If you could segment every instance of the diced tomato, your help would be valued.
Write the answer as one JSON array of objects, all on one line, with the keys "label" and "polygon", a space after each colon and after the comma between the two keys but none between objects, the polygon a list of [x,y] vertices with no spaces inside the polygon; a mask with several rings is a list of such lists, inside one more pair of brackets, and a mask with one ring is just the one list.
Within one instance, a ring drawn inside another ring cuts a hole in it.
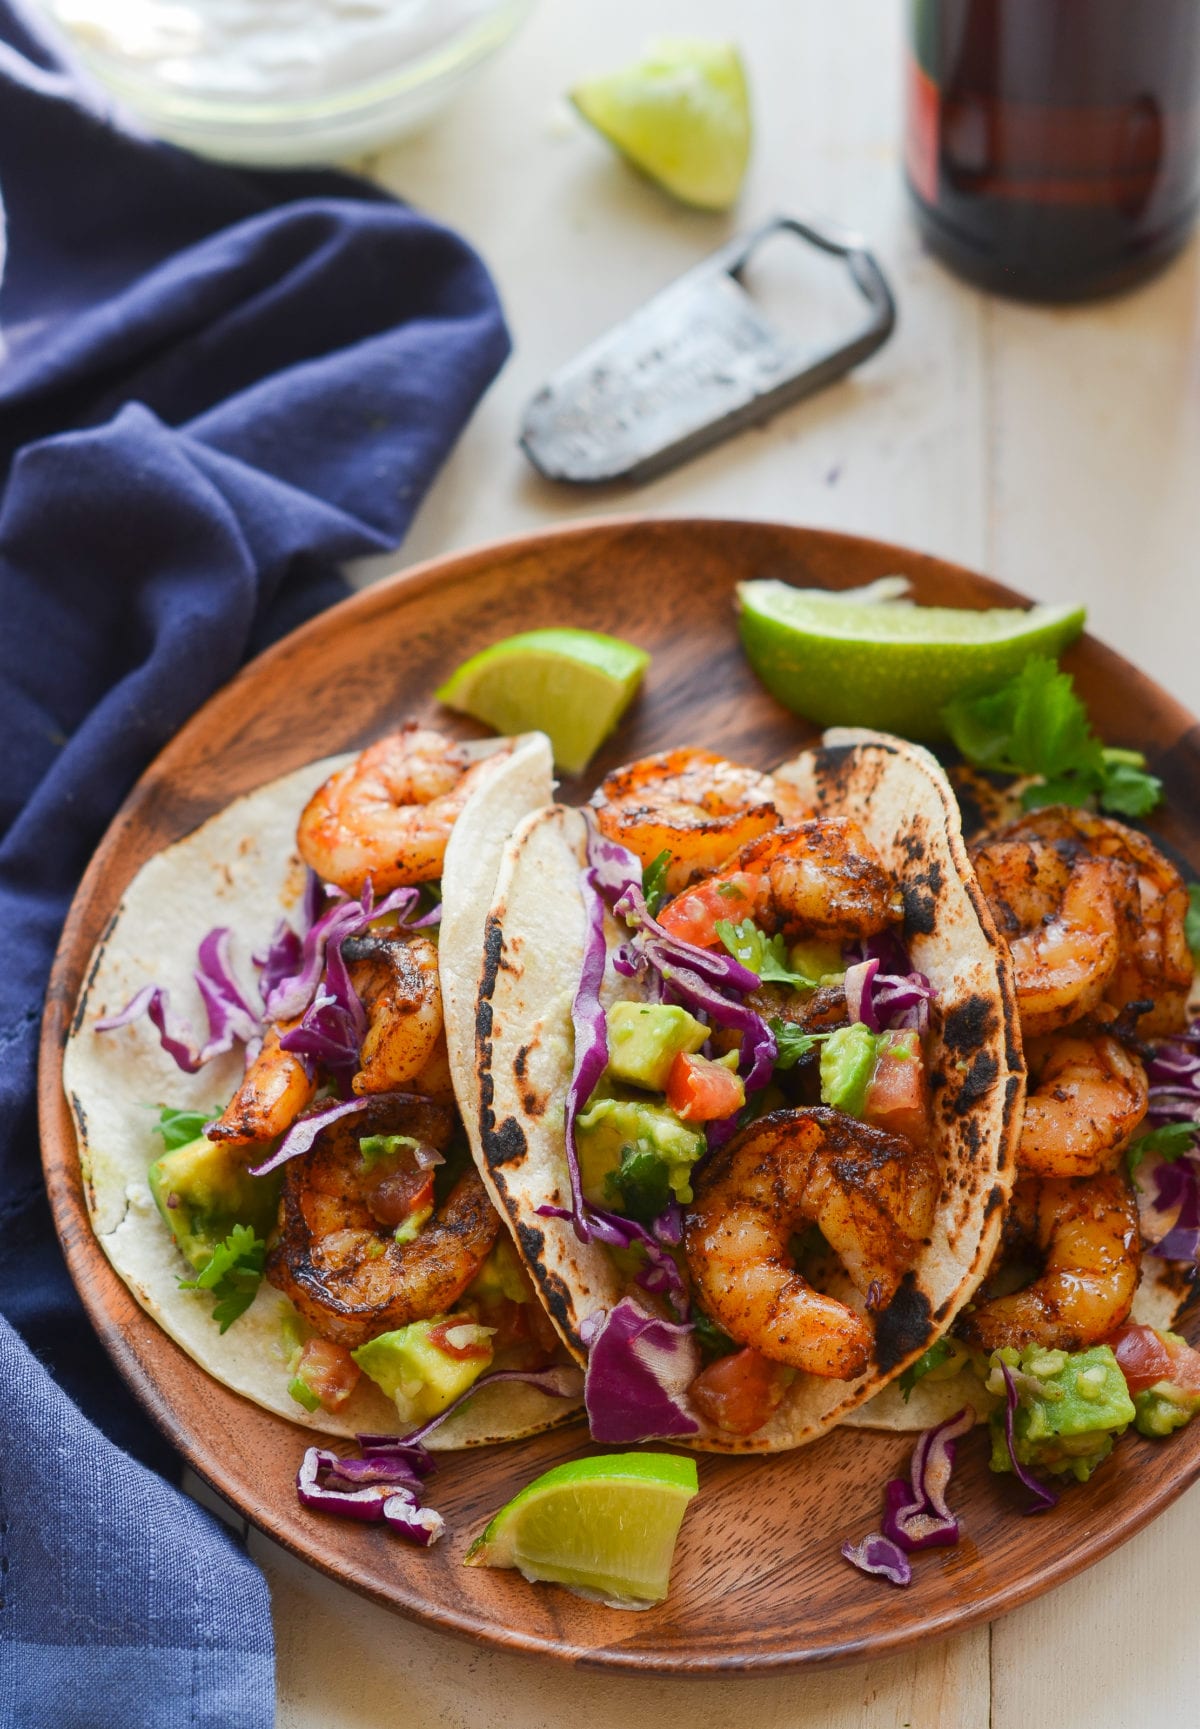
[{"label": "diced tomato", "polygon": [[431,1329],[428,1335],[429,1343],[457,1362],[480,1358],[490,1358],[494,1352],[489,1330],[481,1328],[469,1315],[452,1315]]},{"label": "diced tomato", "polygon": [[725,1432],[737,1435],[749,1435],[760,1429],[781,1402],[790,1377],[785,1367],[771,1361],[751,1347],[715,1360],[693,1380],[688,1390],[690,1400],[700,1414]]},{"label": "diced tomato", "polygon": [[494,1329],[492,1344],[495,1354],[506,1353],[511,1361],[518,1354],[521,1368],[535,1368],[545,1366],[557,1355],[558,1337],[541,1304],[535,1299],[520,1303],[508,1298],[501,1298],[481,1309],[483,1323]]},{"label": "diced tomato", "polygon": [[1200,1353],[1185,1343],[1163,1338],[1151,1327],[1129,1323],[1119,1329],[1107,1340],[1124,1375],[1131,1394],[1136,1394],[1164,1379],[1190,1392],[1200,1391]]},{"label": "diced tomato", "polygon": [[434,1198],[434,1178],[432,1172],[412,1172],[400,1171],[382,1176],[371,1192],[368,1203],[371,1214],[380,1223],[391,1229],[402,1225],[414,1212],[431,1208]]},{"label": "diced tomato", "polygon": [[674,1059],[668,1076],[666,1096],[671,1109],[686,1122],[704,1122],[728,1118],[745,1104],[745,1088],[741,1077],[724,1065],[697,1055],[681,1052]]},{"label": "diced tomato", "polygon": [[314,1336],[303,1347],[297,1364],[296,1375],[328,1411],[336,1411],[345,1403],[359,1381],[361,1372],[345,1346]]},{"label": "diced tomato", "polygon": [[685,891],[670,902],[658,913],[658,922],[672,935],[702,947],[716,946],[721,942],[715,927],[719,921],[729,920],[735,923],[753,915],[763,877],[735,870],[726,876],[710,878]]},{"label": "diced tomato", "polygon": [[864,1100],[864,1119],[874,1126],[902,1136],[915,1145],[922,1145],[929,1136],[929,1100],[925,1069],[919,1036],[915,1031],[897,1031],[883,1034]]}]

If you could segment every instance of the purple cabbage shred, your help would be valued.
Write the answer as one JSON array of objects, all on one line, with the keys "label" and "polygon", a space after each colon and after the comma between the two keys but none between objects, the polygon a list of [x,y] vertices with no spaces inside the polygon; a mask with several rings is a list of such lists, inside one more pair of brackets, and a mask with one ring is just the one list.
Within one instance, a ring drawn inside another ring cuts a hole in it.
[{"label": "purple cabbage shred", "polygon": [[249,1043],[261,1034],[261,1016],[248,1002],[234,978],[229,955],[231,932],[226,926],[210,929],[199,945],[194,980],[207,1014],[209,1038],[197,1049],[190,1025],[182,1018],[169,1019],[170,992],[164,987],[147,985],[118,1013],[97,1020],[95,1031],[106,1032],[131,1024],[145,1014],[157,1030],[162,1048],[184,1072],[193,1074],[217,1056],[230,1051],[236,1042]]},{"label": "purple cabbage shred", "polygon": [[893,1541],[879,1533],[871,1533],[856,1546],[844,1540],[840,1552],[847,1561],[864,1573],[883,1577],[896,1586],[906,1586],[911,1583],[912,1571],[907,1555]]},{"label": "purple cabbage shred", "polygon": [[699,1353],[691,1326],[668,1322],[641,1309],[631,1298],[623,1298],[594,1330],[589,1350],[584,1395],[593,1440],[618,1444],[690,1436],[699,1432],[699,1425],[686,1406],[686,1390],[699,1370]]},{"label": "purple cabbage shred", "polygon": [[946,1496],[953,1468],[957,1441],[969,1433],[975,1422],[975,1411],[968,1405],[949,1419],[921,1433],[911,1459],[909,1479],[893,1478],[885,1486],[885,1512],[881,1527],[883,1535],[910,1553],[937,1546],[952,1546],[960,1540],[960,1524],[948,1507]]},{"label": "purple cabbage shred", "polygon": [[1013,1375],[1007,1365],[1001,1364],[1006,1390],[1005,1433],[1006,1445],[1013,1471],[1034,1498],[1033,1504],[1026,1508],[1026,1515],[1034,1515],[1048,1510],[1058,1504],[1058,1495],[1033,1475],[1018,1457],[1015,1430],[1015,1418],[1019,1402],[1018,1389]]}]

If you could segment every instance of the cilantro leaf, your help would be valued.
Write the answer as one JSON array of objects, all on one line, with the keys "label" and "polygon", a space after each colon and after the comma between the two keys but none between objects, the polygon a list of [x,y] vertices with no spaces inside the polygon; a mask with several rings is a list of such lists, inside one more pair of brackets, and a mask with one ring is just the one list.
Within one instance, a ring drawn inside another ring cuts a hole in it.
[{"label": "cilantro leaf", "polygon": [[1138,752],[1107,749],[1102,752],[1104,764],[1104,784],[1099,795],[1100,808],[1117,815],[1140,818],[1152,811],[1162,799],[1162,780],[1146,771],[1144,754]]},{"label": "cilantro leaf", "polygon": [[674,1198],[670,1183],[670,1169],[665,1160],[653,1149],[627,1146],[622,1149],[620,1168],[608,1173],[605,1179],[605,1193],[626,1216],[646,1225],[657,1217]]},{"label": "cilantro leaf", "polygon": [[788,966],[782,934],[769,937],[748,918],[736,923],[729,920],[716,921],[714,928],[726,950],[744,966],[758,975],[760,983],[776,982],[800,988],[811,988],[815,982],[802,973],[792,971]]},{"label": "cilantro leaf", "polygon": [[906,1404],[913,1389],[919,1380],[946,1361],[951,1351],[950,1341],[942,1337],[929,1347],[924,1353],[899,1376],[898,1384]]},{"label": "cilantro leaf", "polygon": [[267,1244],[248,1225],[235,1225],[227,1238],[215,1247],[209,1260],[193,1280],[179,1280],[180,1290],[210,1291],[216,1300],[211,1316],[223,1334],[250,1306],[262,1281]]},{"label": "cilantro leaf", "polygon": [[810,1033],[795,1024],[773,1016],[768,1024],[776,1039],[777,1053],[774,1068],[786,1070],[793,1068],[797,1062],[820,1042],[829,1037],[829,1033]]},{"label": "cilantro leaf", "polygon": [[1194,957],[1200,965],[1200,883],[1190,883],[1188,888],[1190,907],[1185,919],[1185,932],[1186,940]]},{"label": "cilantro leaf", "polygon": [[1021,801],[1026,810],[1050,803],[1097,805],[1118,815],[1140,817],[1149,813],[1161,799],[1161,781],[1146,771],[1145,757],[1140,752],[1106,748],[1092,730],[1086,706],[1075,691],[1073,678],[1047,657],[1034,655],[1007,684],[980,696],[955,699],[942,710],[942,719],[955,745],[966,759],[979,767],[1034,778],[1034,784],[1024,789]]},{"label": "cilantro leaf", "polygon": [[162,1136],[166,1152],[174,1151],[201,1137],[206,1125],[221,1114],[219,1107],[210,1112],[181,1110],[166,1106],[160,1108],[160,1118],[154,1132]]},{"label": "cilantro leaf", "polygon": [[671,861],[671,852],[664,848],[643,871],[643,893],[650,916],[655,917],[668,897],[666,889],[666,877]]},{"label": "cilantro leaf", "polygon": [[724,1356],[742,1349],[713,1319],[697,1306],[693,1306],[692,1315],[696,1340],[706,1354],[714,1356]]},{"label": "cilantro leaf", "polygon": [[1167,1124],[1140,1136],[1131,1142],[1125,1155],[1130,1176],[1134,1177],[1138,1168],[1145,1158],[1154,1157],[1164,1162],[1174,1162],[1192,1149],[1200,1132],[1200,1124],[1183,1122]]}]

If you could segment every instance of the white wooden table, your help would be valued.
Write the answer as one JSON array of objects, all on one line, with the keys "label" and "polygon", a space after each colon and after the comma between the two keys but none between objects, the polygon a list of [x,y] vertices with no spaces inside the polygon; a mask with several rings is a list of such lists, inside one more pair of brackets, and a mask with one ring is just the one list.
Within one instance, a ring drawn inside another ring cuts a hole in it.
[{"label": "white wooden table", "polygon": [[[426,503],[404,549],[405,562],[589,513],[616,511],[754,516],[841,528],[908,543],[982,569],[1046,600],[1086,599],[1094,629],[1195,708],[1200,602],[1194,551],[1200,528],[1200,360],[1196,248],[1132,298],[1053,312],[1003,304],[961,286],[922,254],[905,209],[898,171],[900,7],[892,0],[620,0],[544,0],[533,21],[436,129],[371,164],[385,184],[468,235],[492,266],[508,310],[517,349]],[[492,1729],[599,1729],[686,1719],[692,1729],[746,1722],[758,1729],[1022,1729],[1048,1722],[1060,1729],[1193,1729],[1200,1717],[1200,1653],[1191,1595],[1200,1592],[1200,1488],[1140,1537],[1070,1585],[1001,1622],[889,1663],[793,1677],[697,1683],[579,1674],[419,1630],[326,1581],[257,1537],[251,1541],[274,1591],[281,1729]],[[890,345],[848,380],[642,491],[598,496],[542,483],[515,447],[521,406],[559,363],[726,237],[777,211],[826,214],[865,231],[897,288],[901,323]],[[676,210],[563,115],[560,95],[575,79],[632,57],[649,33],[729,34],[733,30],[748,61],[758,126],[754,164],[735,221]]]}]

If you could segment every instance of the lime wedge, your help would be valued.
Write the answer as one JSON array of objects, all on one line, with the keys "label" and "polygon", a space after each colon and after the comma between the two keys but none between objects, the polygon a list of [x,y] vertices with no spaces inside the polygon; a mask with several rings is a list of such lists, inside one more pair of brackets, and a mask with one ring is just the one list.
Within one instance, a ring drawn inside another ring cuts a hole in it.
[{"label": "lime wedge", "polygon": [[620,639],[580,629],[554,628],[519,634],[497,642],[464,662],[437,691],[438,700],[507,734],[541,729],[550,737],[557,766],[569,773],[580,773],[604,739],[612,732],[635,694],[651,656],[646,651]]},{"label": "lime wedge", "polygon": [[766,688],[784,705],[820,725],[859,725],[922,739],[946,737],[940,711],[952,698],[976,696],[1005,682],[1035,653],[1055,657],[1082,633],[1087,615],[1083,607],[1039,605],[1027,611],[1011,608],[980,610],[915,605],[900,598],[903,579],[886,578],[864,590],[836,592],[796,588],[777,580],[755,580],[739,584],[740,636],[749,661]]},{"label": "lime wedge", "polygon": [[687,1504],[698,1491],[695,1461],[657,1453],[633,1452],[568,1461],[539,1476],[499,1511],[468,1551],[464,1564],[517,1569],[530,1581],[552,1581],[599,1598],[612,1607],[643,1607],[666,1598],[675,1543]]},{"label": "lime wedge", "polygon": [[750,153],[751,123],[747,85],[741,57],[732,44],[688,38],[669,38],[649,42],[642,58],[628,69],[582,83],[569,93],[578,111],[636,167],[684,203],[712,210],[728,209],[738,196]]}]

